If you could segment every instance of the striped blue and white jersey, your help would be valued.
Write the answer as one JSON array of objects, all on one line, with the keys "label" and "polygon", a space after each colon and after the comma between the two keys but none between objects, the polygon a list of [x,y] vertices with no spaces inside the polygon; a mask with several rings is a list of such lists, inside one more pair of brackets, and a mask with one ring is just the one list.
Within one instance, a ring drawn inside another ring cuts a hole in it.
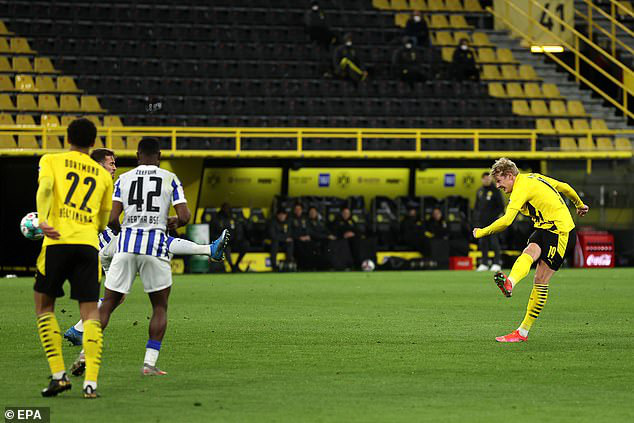
[{"label": "striped blue and white jersey", "polygon": [[109,227],[106,227],[106,229],[98,235],[99,241],[99,247],[100,251],[105,249],[109,246],[111,242],[116,241],[117,236],[114,233]]},{"label": "striped blue and white jersey", "polygon": [[117,251],[154,256],[161,258],[168,259],[167,231],[167,220],[170,206],[186,202],[182,184],[176,175],[156,166],[142,165],[121,175],[114,185],[113,201],[121,202],[123,206],[123,219],[119,236]]}]

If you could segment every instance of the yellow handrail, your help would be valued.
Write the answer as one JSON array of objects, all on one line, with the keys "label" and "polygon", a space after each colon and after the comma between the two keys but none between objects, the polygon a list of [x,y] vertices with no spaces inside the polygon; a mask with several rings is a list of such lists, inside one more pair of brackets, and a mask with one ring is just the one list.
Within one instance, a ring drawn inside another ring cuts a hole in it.
[{"label": "yellow handrail", "polygon": [[[588,27],[595,27],[600,30],[600,31],[611,39],[613,43],[617,43],[623,48],[629,51],[634,56],[634,49],[630,48],[627,44],[623,43],[618,37],[612,38],[612,34],[610,33],[591,19],[588,15],[586,15],[575,9],[574,13],[588,21]],[[588,32],[591,33],[591,31]]]},{"label": "yellow handrail", "polygon": [[624,11],[632,17],[634,18],[634,13],[628,9],[619,2],[614,0],[610,0],[612,8],[617,7]]},{"label": "yellow handrail", "polygon": [[[557,136],[574,135],[578,137],[613,136],[626,136],[634,139],[634,130],[613,130],[567,131],[520,129],[415,129],[389,128],[384,129],[368,128],[230,128],[208,127],[98,127],[98,136],[107,136],[107,145],[111,145],[112,137],[123,137],[155,136],[170,140],[170,148],[164,150],[164,157],[179,157],[258,158],[275,157],[298,158],[399,158],[420,159],[425,158],[490,159],[505,155],[516,158],[539,159],[632,159],[633,150],[589,151],[537,151],[537,138],[542,135]],[[184,137],[222,139],[230,138],[236,140],[235,147],[230,150],[183,150],[178,148],[179,142]],[[239,141],[247,138],[289,138],[297,140],[297,145],[287,150],[245,149]],[[356,140],[355,148],[351,150],[305,150],[305,141],[312,138],[331,138]],[[18,126],[0,126],[0,135],[64,135],[66,127]],[[364,150],[364,141],[372,139],[411,139],[414,150]],[[426,150],[426,142],[430,139],[472,139],[473,144],[470,150],[456,151]],[[482,141],[495,140],[520,140],[525,142],[525,150],[482,151]],[[40,155],[54,150],[36,149],[0,149],[0,156]],[[134,155],[134,150],[118,150],[117,156],[130,157]]]},{"label": "yellow handrail", "polygon": [[[567,48],[575,53],[575,69],[572,68],[554,54],[548,52],[544,52],[550,58],[576,77],[585,83],[629,117],[634,118],[634,113],[630,112],[627,107],[627,96],[630,92],[629,88],[580,52],[578,48],[578,38],[582,38],[587,42],[603,52],[608,57],[620,65],[620,63],[606,53],[592,42],[572,28],[549,11],[536,4],[536,5],[559,21],[564,26],[573,31],[576,46],[572,47],[568,42],[555,33],[551,32],[551,35]],[[619,103],[589,80],[581,75],[579,71],[579,57],[616,85],[623,90],[623,104]],[[487,6],[486,10],[522,36],[526,40],[532,44],[536,44],[536,42],[531,36],[526,34],[511,23],[491,8]],[[529,20],[532,24],[537,26],[545,31],[549,30],[524,11],[508,0],[504,2],[508,4]],[[629,72],[629,69],[624,67],[621,63],[624,70]],[[530,0],[533,4],[534,0]]]},{"label": "yellow handrail", "polygon": [[[575,8],[575,13],[585,19],[588,23],[589,28],[588,33],[592,40],[592,27],[595,27],[599,29],[612,40],[612,55],[615,55],[615,43],[617,42],[624,48],[634,55],[634,50],[620,40],[616,35],[615,30],[615,25],[632,37],[634,37],[634,33],[615,18],[614,14],[610,15],[589,0],[584,0],[588,7],[588,15],[583,14]],[[592,17],[592,11],[595,9],[606,18],[610,20],[612,28],[612,32],[609,32],[595,22]]]}]

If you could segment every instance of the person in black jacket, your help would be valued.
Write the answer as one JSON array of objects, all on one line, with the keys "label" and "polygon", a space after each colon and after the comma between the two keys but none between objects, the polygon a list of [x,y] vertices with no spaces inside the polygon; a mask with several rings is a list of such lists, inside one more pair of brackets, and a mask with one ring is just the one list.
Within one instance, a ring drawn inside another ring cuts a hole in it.
[{"label": "person in black jacket", "polygon": [[424,223],[419,216],[416,208],[413,207],[408,208],[407,213],[400,225],[400,229],[401,241],[404,245],[413,250],[418,251],[424,254],[424,240],[425,236],[424,231]]},{"label": "person in black jacket", "polygon": [[412,15],[406,24],[404,31],[404,35],[407,37],[413,38],[414,44],[416,46],[423,47],[427,47],[429,44],[429,30],[427,24],[420,11],[414,11]]},{"label": "person in black jacket", "polygon": [[[482,173],[482,186],[477,191],[474,209],[475,227],[486,227],[504,213],[504,199],[500,191],[494,186],[489,172]],[[480,271],[490,270],[496,272],[501,270],[500,245],[498,234],[494,234],[487,237],[480,238],[478,241],[479,247],[482,253],[482,258],[477,270]],[[488,253],[491,248],[494,252],[494,258],[489,268],[489,262]]]},{"label": "person in black jacket", "polygon": [[294,263],[294,242],[292,236],[291,226],[287,220],[288,214],[285,210],[280,208],[277,212],[275,218],[270,222],[268,235],[271,240],[270,255],[271,266],[274,271],[278,271],[277,258],[277,254],[281,247],[283,247],[286,257],[286,261],[290,263]]},{"label": "person in black jacket", "polygon": [[426,80],[425,65],[422,51],[414,47],[411,37],[403,37],[403,45],[395,50],[392,57],[392,67],[394,75],[405,82],[412,83]]},{"label": "person in black jacket", "polygon": [[336,48],[333,52],[332,56],[333,62],[333,69],[335,74],[343,78],[350,79],[354,81],[360,81],[365,80],[368,74],[363,65],[357,51],[353,46],[352,39],[352,34],[349,33],[344,36],[344,43]]},{"label": "person in black jacket", "polygon": [[[211,238],[214,239],[220,235],[224,229],[228,229],[232,235],[229,244],[225,249],[225,253],[226,259],[231,268],[232,272],[241,272],[239,265],[250,246],[246,233],[244,222],[235,219],[232,214],[230,205],[227,203],[223,203],[216,217],[211,224]],[[235,262],[232,260],[231,251],[237,251],[239,255]]]},{"label": "person in black jacket", "polygon": [[327,22],[325,13],[320,9],[318,1],[311,1],[311,8],[305,12],[304,19],[305,29],[311,40],[327,48],[336,41],[335,35],[331,30]]},{"label": "person in black jacket", "polygon": [[459,45],[454,51],[452,58],[452,68],[454,79],[461,81],[470,80],[479,81],[480,77],[478,68],[476,64],[474,53],[469,47],[468,40],[464,38],[460,40]]}]

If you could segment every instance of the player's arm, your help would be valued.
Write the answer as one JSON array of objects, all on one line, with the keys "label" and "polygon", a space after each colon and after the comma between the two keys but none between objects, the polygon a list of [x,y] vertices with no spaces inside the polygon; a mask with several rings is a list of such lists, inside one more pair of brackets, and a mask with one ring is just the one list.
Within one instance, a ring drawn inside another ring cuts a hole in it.
[{"label": "player's arm", "polygon": [[59,239],[61,234],[54,228],[47,224],[48,216],[51,210],[53,201],[54,175],[52,170],[48,162],[48,157],[44,156],[40,161],[39,167],[38,188],[36,195],[36,206],[38,214],[39,224],[39,228],[43,231],[44,235],[53,239]]},{"label": "player's arm", "polygon": [[112,229],[114,233],[119,233],[121,229],[120,220],[121,213],[123,212],[123,205],[120,201],[114,200],[112,202],[112,208],[110,212],[108,226]]},{"label": "player's arm", "polygon": [[102,197],[100,208],[99,217],[98,215],[99,221],[98,229],[100,233],[105,230],[109,223],[110,214],[112,207],[113,184],[111,179],[108,177],[104,179],[106,182],[106,188]]},{"label": "player's arm", "polygon": [[473,234],[475,238],[482,238],[482,237],[497,233],[502,231],[512,224],[519,211],[519,210],[509,207],[508,207],[505,214],[492,223],[488,226],[484,228],[474,228]]},{"label": "player's arm", "polygon": [[187,224],[191,218],[191,213],[188,207],[182,184],[175,174],[171,185],[173,189],[171,201],[176,213],[176,218],[172,217],[168,219],[168,229],[173,230]]},{"label": "player's arm", "polygon": [[563,194],[572,201],[576,208],[578,216],[584,216],[588,212],[589,208],[587,205],[585,205],[579,196],[576,192],[570,185],[566,183],[549,177],[543,176],[544,179],[550,184],[559,192]]}]

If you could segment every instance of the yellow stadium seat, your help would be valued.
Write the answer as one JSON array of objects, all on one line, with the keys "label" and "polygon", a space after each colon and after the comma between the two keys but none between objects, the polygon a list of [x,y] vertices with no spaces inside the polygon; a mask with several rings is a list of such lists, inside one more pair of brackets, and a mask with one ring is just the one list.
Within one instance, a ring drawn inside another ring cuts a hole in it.
[{"label": "yellow stadium seat", "polygon": [[63,147],[60,137],[56,135],[47,135],[47,144],[46,148],[49,149],[62,149]]},{"label": "yellow stadium seat", "polygon": [[63,115],[61,119],[61,126],[66,127],[73,121],[79,118],[78,116],[68,115]]},{"label": "yellow stadium seat", "polygon": [[121,127],[124,125],[123,124],[118,116],[114,116],[112,115],[110,116],[105,116],[104,119],[104,125],[102,126],[109,127]]},{"label": "yellow stadium seat", "polygon": [[579,150],[583,150],[588,151],[596,150],[596,145],[595,147],[594,140],[590,137],[581,137],[579,138],[578,139],[578,146]]},{"label": "yellow stadium seat", "polygon": [[558,88],[555,84],[549,83],[544,83],[542,86],[544,97],[551,98],[560,98],[561,96],[560,92]]},{"label": "yellow stadium seat", "polygon": [[60,96],[60,111],[71,112],[77,112],[81,110],[79,102],[76,96],[70,95],[65,94]]},{"label": "yellow stadium seat", "polygon": [[463,7],[460,1],[461,0],[445,0],[445,4],[446,10],[453,12],[459,12],[463,11]]},{"label": "yellow stadium seat", "polygon": [[591,119],[591,129],[595,131],[607,131],[608,129],[607,125],[603,119],[602,119],[595,118]]},{"label": "yellow stadium seat", "polygon": [[0,125],[14,125],[15,123],[13,118],[12,115],[11,115],[7,113],[0,113]]},{"label": "yellow stadium seat", "polygon": [[42,126],[51,127],[56,127],[60,126],[59,118],[55,115],[47,115],[45,114],[41,116],[41,124]]},{"label": "yellow stadium seat", "polygon": [[48,76],[37,76],[35,80],[35,86],[37,91],[42,92],[56,92],[56,87],[52,77]]},{"label": "yellow stadium seat", "polygon": [[585,116],[587,115],[584,107],[580,100],[572,100],[568,102],[568,113],[573,116]]},{"label": "yellow stadium seat", "polygon": [[0,148],[5,148],[3,149],[10,148],[16,148],[17,146],[13,137],[14,136],[8,135],[0,135]]},{"label": "yellow stadium seat", "polygon": [[12,32],[8,30],[5,24],[1,19],[0,21],[0,35],[9,35],[13,34]]},{"label": "yellow stadium seat", "polygon": [[35,126],[36,124],[35,120],[34,120],[33,116],[24,114],[20,114],[16,116],[16,125],[25,126]]},{"label": "yellow stadium seat", "polygon": [[18,138],[18,148],[20,148],[39,149],[40,147],[37,141],[35,136],[31,135],[19,135]]},{"label": "yellow stadium seat", "polygon": [[522,88],[521,84],[513,82],[510,82],[506,84],[507,92],[509,97],[525,98],[526,96]]},{"label": "yellow stadium seat", "polygon": [[533,98],[539,98],[543,97],[538,84],[536,83],[528,83],[524,84],[524,89],[526,96],[526,97]]},{"label": "yellow stadium seat", "polygon": [[557,116],[567,116],[567,112],[566,107],[564,102],[560,100],[553,100],[550,102],[550,106],[551,114]]},{"label": "yellow stadium seat", "polygon": [[[122,137],[118,136],[113,136],[112,139],[111,143],[111,148],[116,151],[125,149],[125,143]],[[106,139],[106,143],[107,145],[107,141]]]},{"label": "yellow stadium seat", "polygon": [[81,116],[84,118],[91,121],[97,127],[101,127],[102,125],[100,120],[98,116],[92,115],[88,115],[84,116]]},{"label": "yellow stadium seat", "polygon": [[87,112],[103,112],[105,111],[100,105],[98,100],[96,96],[81,96],[81,110]]},{"label": "yellow stadium seat", "polygon": [[478,62],[485,63],[487,62],[492,63],[496,63],[497,61],[493,49],[489,48],[481,48],[477,50],[478,54]]},{"label": "yellow stadium seat", "polygon": [[372,4],[374,8],[380,9],[383,10],[387,10],[391,9],[390,2],[390,0],[372,0]]},{"label": "yellow stadium seat", "polygon": [[450,27],[457,29],[468,29],[472,28],[472,26],[468,24],[464,16],[465,15],[457,14],[452,14],[449,18],[449,23]]},{"label": "yellow stadium seat", "polygon": [[34,60],[34,66],[35,72],[40,73],[60,73],[54,67],[50,59],[43,57],[36,57]]},{"label": "yellow stadium seat", "polygon": [[12,72],[12,69],[11,65],[8,60],[7,57],[3,56],[0,56],[0,72]]},{"label": "yellow stadium seat", "polygon": [[73,78],[69,76],[61,76],[57,78],[57,91],[64,92],[79,92],[82,91],[78,89],[75,83]]},{"label": "yellow stadium seat", "polygon": [[572,128],[568,119],[555,119],[555,130],[558,132],[571,132]]},{"label": "yellow stadium seat", "polygon": [[142,138],[143,137],[137,136],[128,136],[127,139],[126,145],[126,149],[131,150],[136,150],[138,149],[138,145]]},{"label": "yellow stadium seat", "polygon": [[445,11],[446,7],[443,1],[444,0],[428,0],[427,4],[428,6],[428,10],[431,11]]},{"label": "yellow stadium seat", "polygon": [[614,147],[610,138],[604,137],[598,137],[596,141],[597,145],[596,144],[597,150],[605,151],[609,151],[614,150]]},{"label": "yellow stadium seat", "polygon": [[526,100],[513,100],[512,103],[512,112],[518,115],[530,115],[531,113],[528,104]]},{"label": "yellow stadium seat", "polygon": [[455,48],[453,47],[442,47],[441,54],[443,60],[448,62],[452,62],[453,56],[453,55]]},{"label": "yellow stadium seat", "polygon": [[485,33],[479,32],[474,32],[473,35],[473,42],[472,40],[473,45],[478,46],[487,46],[491,45],[487,35]]},{"label": "yellow stadium seat", "polygon": [[579,148],[577,148],[577,144],[574,138],[570,137],[564,137],[560,138],[560,150],[563,151],[575,151]]},{"label": "yellow stadium seat", "polygon": [[493,82],[488,84],[488,91],[490,96],[495,97],[501,97],[503,98],[507,96],[503,86],[502,83],[497,82]]},{"label": "yellow stadium seat", "polygon": [[36,86],[33,79],[30,75],[15,75],[15,84],[16,90],[24,92],[33,92],[37,91]]},{"label": "yellow stadium seat", "polygon": [[14,56],[12,59],[12,69],[14,72],[31,73],[33,72],[33,68],[28,58],[19,56]]},{"label": "yellow stadium seat", "polygon": [[538,130],[545,131],[550,131],[554,130],[552,123],[550,119],[540,118],[536,120],[536,127]]},{"label": "yellow stadium seat", "polygon": [[590,127],[587,120],[585,119],[573,119],[573,127],[575,131],[589,131]]},{"label": "yellow stadium seat", "polygon": [[521,79],[528,80],[534,80],[539,79],[533,67],[529,65],[520,65],[519,70],[519,74],[521,78]]},{"label": "yellow stadium seat", "polygon": [[410,17],[410,13],[396,13],[395,16],[395,25],[399,27],[405,27]]},{"label": "yellow stadium seat", "polygon": [[11,50],[13,53],[30,54],[35,53],[35,51],[31,49],[28,42],[26,38],[20,37],[11,38],[10,45]]},{"label": "yellow stadium seat", "polygon": [[510,49],[506,48],[498,48],[496,52],[498,61],[501,62],[508,63],[512,63],[516,62],[516,61]]},{"label": "yellow stadium seat", "polygon": [[545,101],[543,100],[531,100],[530,105],[531,103],[531,113],[536,116],[546,116],[550,115],[550,113],[547,106]]},{"label": "yellow stadium seat", "polygon": [[632,150],[632,145],[630,140],[626,138],[622,138],[620,137],[615,139],[615,149],[618,150],[624,150],[629,151],[627,150]]},{"label": "yellow stadium seat", "polygon": [[38,108],[34,96],[30,94],[18,94],[17,97],[17,109],[21,111],[34,111],[38,110]]},{"label": "yellow stadium seat", "polygon": [[391,0],[391,9],[394,10],[409,10],[409,5],[407,1],[408,0]]},{"label": "yellow stadium seat", "polygon": [[466,39],[469,43],[471,43],[471,39],[470,34],[464,31],[455,31],[453,35],[455,43],[458,44],[462,39]]},{"label": "yellow stadium seat", "polygon": [[518,68],[514,65],[503,65],[501,66],[502,72],[503,79],[514,80],[520,79],[517,69]]},{"label": "yellow stadium seat", "polygon": [[450,45],[452,46],[456,44],[451,33],[447,31],[439,31],[435,33],[436,35],[436,44],[439,45]]},{"label": "yellow stadium seat", "polygon": [[8,42],[6,38],[2,37],[0,37],[0,53],[4,54],[9,53],[11,52],[9,43]]},{"label": "yellow stadium seat", "polygon": [[410,8],[413,10],[417,10],[422,11],[427,10],[427,6],[425,1],[423,0],[410,0]]},{"label": "yellow stadium seat", "polygon": [[46,112],[52,112],[60,110],[55,96],[51,94],[40,94],[38,100],[38,110]]},{"label": "yellow stadium seat", "polygon": [[482,77],[483,79],[490,80],[498,80],[503,79],[501,75],[497,66],[495,65],[483,65],[482,68],[483,68]]},{"label": "yellow stadium seat", "polygon": [[464,0],[464,10],[467,11],[472,12],[476,11],[479,12],[483,11],[482,7],[479,1],[480,0]]},{"label": "yellow stadium seat", "polygon": [[437,29],[445,29],[450,27],[449,23],[446,16],[441,14],[433,14],[432,16],[431,14],[430,24],[430,28]]},{"label": "yellow stadium seat", "polygon": [[0,94],[0,110],[15,110],[15,106],[12,101],[11,98],[8,94]]},{"label": "yellow stadium seat", "polygon": [[0,91],[6,91],[11,92],[15,89],[12,81],[9,76],[5,75],[0,75]]},{"label": "yellow stadium seat", "polygon": [[95,143],[93,147],[94,149],[99,148],[104,148],[105,146],[104,141],[103,143],[102,137],[97,136],[95,140]]}]

